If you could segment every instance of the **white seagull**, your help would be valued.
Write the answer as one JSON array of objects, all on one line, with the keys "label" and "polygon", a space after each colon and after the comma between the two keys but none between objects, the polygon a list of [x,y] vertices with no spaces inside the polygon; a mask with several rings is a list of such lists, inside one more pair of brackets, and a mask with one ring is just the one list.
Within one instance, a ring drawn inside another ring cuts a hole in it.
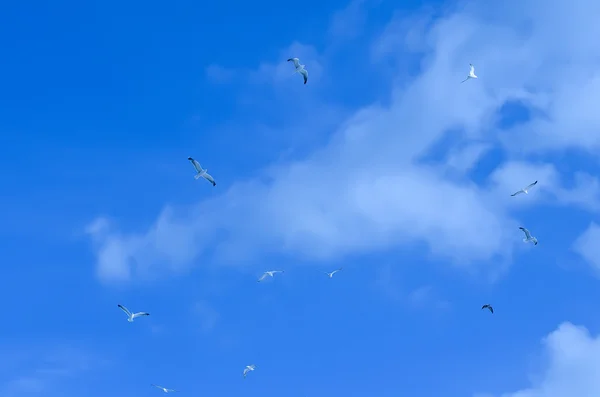
[{"label": "white seagull", "polygon": [[150,314],[146,312],[131,313],[127,308],[122,305],[118,304],[118,307],[126,313],[128,317],[128,322],[133,322],[135,318],[141,317],[144,316],[149,316]]},{"label": "white seagull", "polygon": [[210,182],[213,186],[217,186],[215,181],[211,175],[207,173],[207,169],[203,169],[198,161],[197,161],[191,157],[188,157],[188,160],[191,161],[195,169],[196,169],[197,173],[194,177],[196,180],[200,178],[201,177],[205,179]]},{"label": "white seagull", "polygon": [[333,271],[328,273],[329,272],[325,272],[326,275],[330,278],[332,278],[334,274],[342,270],[342,267],[341,267],[338,269]]},{"label": "white seagull", "polygon": [[264,272],[262,276],[256,281],[259,282],[260,282],[264,280],[268,277],[274,277],[274,274],[279,273],[284,273],[284,271],[279,271],[275,270],[277,271],[268,271]]},{"label": "white seagull", "polygon": [[246,378],[247,374],[250,372],[255,370],[256,368],[257,367],[253,364],[246,366],[243,372],[243,377]]},{"label": "white seagull", "polygon": [[461,82],[462,83],[463,83],[470,79],[475,79],[479,78],[475,75],[474,71],[475,69],[473,65],[471,63],[470,66],[470,70],[469,74],[466,79]]},{"label": "white seagull", "polygon": [[528,194],[529,189],[536,185],[538,183],[537,179],[536,181],[532,183],[526,187],[518,191],[513,194],[511,194],[511,196],[515,196],[521,194]]},{"label": "white seagull", "polygon": [[162,390],[163,392],[168,393],[173,392],[177,392],[177,390],[165,388],[164,387],[153,384],[150,384],[153,386],[157,388]]},{"label": "white seagull", "polygon": [[520,227],[518,228],[524,232],[526,237],[523,240],[523,242],[533,242],[535,246],[536,245],[538,244],[538,240],[534,237],[531,234],[526,228]]},{"label": "white seagull", "polygon": [[287,60],[289,62],[293,62],[296,70],[295,69],[294,75],[295,73],[299,73],[303,76],[304,82],[304,84],[307,84],[308,75],[308,71],[305,69],[305,65],[300,64],[299,58],[291,58]]}]

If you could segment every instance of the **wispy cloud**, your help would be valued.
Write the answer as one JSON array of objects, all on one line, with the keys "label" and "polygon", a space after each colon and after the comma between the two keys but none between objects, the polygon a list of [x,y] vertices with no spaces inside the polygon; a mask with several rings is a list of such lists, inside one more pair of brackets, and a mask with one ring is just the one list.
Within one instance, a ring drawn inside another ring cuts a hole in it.
[{"label": "wispy cloud", "polygon": [[200,326],[202,331],[206,333],[212,331],[217,324],[219,320],[220,316],[213,306],[206,301],[202,300],[195,303],[192,308],[192,312],[200,322]]},{"label": "wispy cloud", "polygon": [[564,397],[569,396],[592,397],[597,396],[600,392],[600,380],[598,376],[600,369],[600,338],[589,334],[587,329],[565,322],[543,340],[544,352],[548,360],[546,369],[537,382],[530,387],[511,393],[502,394],[503,397]]},{"label": "wispy cloud", "polygon": [[450,302],[440,297],[434,286],[430,285],[423,285],[412,289],[402,282],[394,271],[393,267],[389,264],[380,267],[376,273],[376,279],[374,285],[379,293],[396,302],[411,308],[418,309],[430,308],[437,309],[449,309],[451,305]]},{"label": "wispy cloud", "polygon": [[591,265],[597,277],[600,277],[600,227],[595,222],[591,222],[588,227],[576,240],[573,245],[573,250],[590,265]]},{"label": "wispy cloud", "polygon": [[[181,271],[199,256],[215,258],[223,262],[246,262],[254,256],[272,253],[294,254],[315,262],[343,256],[385,250],[398,245],[426,244],[430,253],[460,265],[485,266],[491,262],[508,263],[519,237],[513,232],[519,223],[513,209],[523,205],[523,200],[508,202],[506,195],[537,178],[541,181],[537,200],[547,197],[549,203],[597,209],[597,183],[591,176],[580,174],[588,183],[569,188],[561,184],[563,174],[545,162],[523,157],[523,153],[541,151],[549,155],[569,147],[594,148],[591,128],[600,118],[587,110],[585,118],[580,115],[581,96],[573,97],[575,91],[588,92],[590,80],[584,72],[579,79],[566,78],[576,69],[593,72],[598,62],[588,55],[595,45],[575,39],[596,32],[596,23],[582,7],[567,7],[527,0],[517,15],[506,6],[472,4],[429,23],[427,18],[419,29],[424,39],[418,43],[422,55],[420,70],[408,81],[400,71],[390,82],[388,100],[360,108],[339,125],[326,144],[297,159],[271,167],[255,179],[238,182],[220,196],[190,208],[165,208],[150,230],[131,233],[113,231],[97,239],[98,268],[109,262],[115,277],[159,269]],[[472,148],[463,165],[456,161],[457,144],[445,144],[441,158],[456,158],[450,163],[456,174],[449,179],[443,167],[420,162],[450,131],[463,148]],[[506,160],[479,186],[468,175],[490,145],[505,150]],[[497,123],[504,104],[517,100],[538,110],[528,120],[506,129]],[[263,64],[250,75],[255,83],[280,86],[290,72],[284,61]],[[312,61],[317,87],[331,61],[310,46],[296,43],[286,50]],[[395,18],[375,42],[380,47],[388,35],[408,35],[403,18]],[[459,84],[471,62],[479,68],[480,80]],[[565,28],[572,42],[553,33]],[[319,110],[311,107],[310,119],[319,118]],[[548,45],[548,36],[557,38],[557,45]],[[589,135],[571,133],[583,127]],[[527,21],[527,29],[514,29]],[[570,100],[570,106],[558,106]],[[570,59],[568,66],[560,60]],[[553,119],[559,121],[546,128]]]},{"label": "wispy cloud", "polygon": [[380,2],[377,0],[353,0],[344,8],[338,11],[332,16],[328,34],[334,39],[351,39],[361,35],[364,31],[364,26],[368,15],[366,7],[375,5]]},{"label": "wispy cloud", "polygon": [[47,348],[31,350],[24,348],[17,355],[6,352],[0,354],[0,359],[7,364],[4,372],[4,376],[0,378],[0,394],[7,397],[29,395],[48,395],[49,389],[53,388],[65,381],[73,378],[94,368],[100,368],[108,362],[103,358],[86,350],[79,349],[63,346],[65,347]]},{"label": "wispy cloud", "polygon": [[446,300],[439,297],[435,290],[433,286],[429,285],[425,285],[414,290],[410,292],[408,297],[408,301],[414,306],[418,308],[427,308],[441,310],[449,309],[451,305],[449,301]]}]

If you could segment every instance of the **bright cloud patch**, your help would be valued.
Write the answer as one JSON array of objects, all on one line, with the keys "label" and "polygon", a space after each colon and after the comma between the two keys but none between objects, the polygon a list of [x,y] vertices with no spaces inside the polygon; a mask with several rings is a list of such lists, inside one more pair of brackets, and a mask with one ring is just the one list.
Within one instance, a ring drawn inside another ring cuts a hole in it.
[{"label": "bright cloud patch", "polygon": [[[595,177],[580,172],[575,188],[565,188],[562,176],[555,166],[523,156],[527,153],[551,153],[573,147],[591,151],[598,145],[600,114],[589,107],[595,97],[597,58],[600,43],[583,38],[597,37],[599,4],[584,0],[567,3],[527,1],[480,5],[473,4],[434,22],[417,24],[424,38],[416,42],[407,20],[394,18],[382,36],[373,41],[378,62],[395,56],[393,52],[381,50],[382,43],[408,43],[410,50],[423,54],[420,72],[408,81],[401,71],[390,83],[389,102],[360,108],[339,127],[327,144],[298,160],[269,169],[267,182],[255,180],[238,183],[216,199],[206,200],[192,208],[166,209],[149,230],[131,234],[90,227],[96,245],[99,276],[106,280],[122,280],[157,269],[183,270],[198,256],[217,255],[220,260],[235,261],[262,253],[288,253],[315,260],[389,249],[401,244],[426,243],[430,252],[459,264],[485,264],[494,259],[509,260],[516,244],[522,244],[514,209],[541,200],[598,209],[598,183]],[[468,175],[490,148],[505,149],[508,161],[502,164],[479,186]],[[261,65],[251,76],[253,83],[285,84],[290,71],[285,62]],[[426,165],[419,162],[448,131],[456,131],[460,144],[445,147],[446,162]],[[499,122],[509,111],[504,105],[517,102],[529,112],[511,127]],[[306,66],[319,77],[330,62],[311,52]],[[541,181],[528,198],[507,196],[535,180]],[[479,79],[460,84],[471,62],[477,67]],[[319,118],[318,110],[310,118]]]},{"label": "bright cloud patch", "polygon": [[596,397],[600,392],[600,336],[592,337],[586,329],[567,322],[562,324],[543,341],[549,362],[546,370],[536,383],[530,387],[516,392],[503,394],[502,397]]},{"label": "bright cloud patch", "polygon": [[584,259],[600,274],[600,227],[596,223],[592,222],[582,235],[576,240],[573,247],[574,251]]}]

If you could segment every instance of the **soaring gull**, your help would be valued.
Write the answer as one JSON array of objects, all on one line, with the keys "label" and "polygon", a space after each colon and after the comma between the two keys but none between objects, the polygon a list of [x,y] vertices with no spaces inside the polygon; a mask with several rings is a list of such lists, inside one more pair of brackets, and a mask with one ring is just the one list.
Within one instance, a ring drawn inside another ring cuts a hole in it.
[{"label": "soaring gull", "polygon": [[488,309],[493,315],[494,311],[493,307],[489,304],[484,304],[486,305],[483,305],[481,309]]},{"label": "soaring gull", "polygon": [[150,384],[153,386],[157,388],[162,390],[163,392],[168,393],[173,392],[177,392],[177,390],[165,388],[164,387],[153,384]]},{"label": "soaring gull", "polygon": [[471,63],[470,66],[470,70],[469,74],[466,79],[461,82],[462,83],[463,83],[470,79],[475,79],[479,78],[475,75],[474,71],[475,69],[473,65]]},{"label": "soaring gull", "polygon": [[197,180],[201,177],[205,179],[209,182],[214,186],[216,186],[216,182],[210,174],[208,174],[207,169],[203,169],[198,161],[197,161],[191,157],[188,157],[188,160],[191,161],[193,165],[197,172],[197,174],[193,177]]},{"label": "soaring gull", "polygon": [[340,267],[340,268],[329,273],[327,272],[324,274],[328,275],[329,278],[332,278],[334,274],[342,270],[342,267]]},{"label": "soaring gull", "polygon": [[284,273],[284,271],[280,271],[274,270],[276,271],[267,271],[263,273],[261,277],[256,281],[259,282],[260,282],[264,280],[268,277],[274,277],[274,274],[279,273]]},{"label": "soaring gull", "polygon": [[131,313],[127,308],[122,305],[118,304],[118,307],[126,313],[128,317],[128,322],[133,322],[135,318],[141,317],[144,316],[149,316],[150,314],[146,312]]},{"label": "soaring gull", "polygon": [[533,242],[535,246],[536,245],[538,244],[538,241],[535,236],[534,238],[531,234],[528,229],[521,227],[518,228],[524,232],[526,237],[523,240],[523,242]]},{"label": "soaring gull", "polygon": [[257,367],[253,364],[246,366],[243,372],[243,377],[246,378],[247,374],[250,372],[255,370],[256,368]]},{"label": "soaring gull", "polygon": [[305,65],[300,64],[299,58],[291,58],[287,60],[289,62],[293,62],[296,70],[295,70],[294,74],[298,73],[302,75],[304,80],[304,84],[308,83],[307,82],[308,76],[308,72],[305,68]]},{"label": "soaring gull", "polygon": [[526,187],[518,191],[513,194],[511,194],[511,196],[515,196],[521,194],[528,194],[529,189],[536,185],[538,183],[537,179],[536,181],[532,183]]}]

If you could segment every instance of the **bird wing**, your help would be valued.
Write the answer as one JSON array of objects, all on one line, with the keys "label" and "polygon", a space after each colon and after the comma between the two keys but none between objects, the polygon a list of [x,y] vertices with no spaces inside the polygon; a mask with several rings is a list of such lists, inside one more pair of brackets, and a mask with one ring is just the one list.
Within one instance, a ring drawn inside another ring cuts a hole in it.
[{"label": "bird wing", "polygon": [[464,80],[460,82],[463,83],[470,79],[470,76],[469,76]]},{"label": "bird wing", "polygon": [[300,64],[299,59],[300,58],[291,58],[286,61],[291,62],[289,61],[293,62],[294,66],[297,68],[298,68]]},{"label": "bird wing", "polygon": [[250,365],[246,367],[250,370],[253,370],[257,367],[253,364]]},{"label": "bird wing", "polygon": [[521,227],[518,228],[520,229],[524,232],[527,239],[530,239],[531,237],[531,235],[529,231],[525,228]]},{"label": "bird wing", "polygon": [[266,271],[265,274],[264,272],[262,276],[261,274],[261,276],[257,281],[259,282],[263,281],[267,276],[268,278],[268,274]]},{"label": "bird wing", "polygon": [[304,84],[306,84],[308,79],[308,71],[304,68],[299,71],[299,73],[303,76],[304,82]]},{"label": "bird wing", "polygon": [[470,74],[474,74],[475,67],[474,69],[474,67],[471,63],[470,66]]},{"label": "bird wing", "polygon": [[211,175],[205,172],[205,173],[202,174],[202,177],[208,181],[214,186],[216,186],[216,182],[215,181]]},{"label": "bird wing", "polygon": [[135,318],[143,316],[149,316],[150,314],[146,312],[140,312],[133,314],[133,318]]},{"label": "bird wing", "polygon": [[127,314],[128,317],[131,317],[132,315],[130,311],[125,307],[124,306],[119,304],[118,307]]},{"label": "bird wing", "polygon": [[494,313],[494,310],[492,306],[487,307],[489,308],[489,309],[492,314]]},{"label": "bird wing", "polygon": [[188,158],[188,159],[193,165],[197,172],[202,172],[203,170],[199,162],[191,157]]},{"label": "bird wing", "polygon": [[481,308],[482,310],[490,306],[487,304],[483,305]]},{"label": "bird wing", "polygon": [[512,196],[516,196],[516,195],[524,193],[524,191],[522,190],[520,190],[516,192],[511,195]]},{"label": "bird wing", "polygon": [[164,388],[155,384],[150,384],[153,386],[159,389],[163,390]]},{"label": "bird wing", "polygon": [[524,190],[527,190],[534,186],[539,182],[537,181],[534,182],[527,186]]}]

